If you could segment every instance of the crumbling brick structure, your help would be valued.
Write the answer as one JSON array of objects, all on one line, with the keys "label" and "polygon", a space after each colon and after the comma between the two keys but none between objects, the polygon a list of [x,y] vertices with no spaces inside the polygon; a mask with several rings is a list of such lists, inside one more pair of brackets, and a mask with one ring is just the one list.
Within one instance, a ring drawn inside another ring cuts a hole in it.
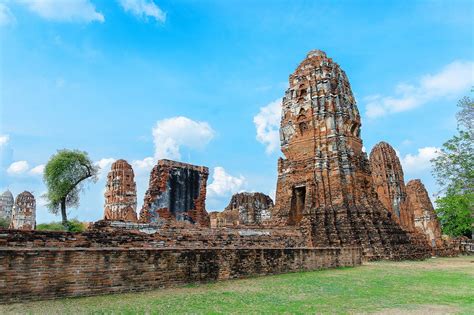
[{"label": "crumbling brick structure", "polygon": [[404,228],[409,231],[414,231],[414,221],[413,212],[409,211],[403,171],[400,161],[391,145],[385,142],[379,142],[372,150],[370,154],[370,164],[374,186],[376,192],[379,199],[387,210],[391,213],[392,218]]},{"label": "crumbling brick structure", "polygon": [[106,190],[104,195],[105,199],[104,212],[104,220],[110,220],[137,221],[137,215],[136,213],[137,203],[136,184],[134,180],[134,173],[130,164],[126,161],[121,159],[112,164],[111,170],[108,174],[107,179]]},{"label": "crumbling brick structure", "polygon": [[9,222],[11,220],[13,207],[14,205],[14,199],[12,193],[8,190],[7,190],[0,195],[0,219],[3,219],[8,221]]},{"label": "crumbling brick structure", "polygon": [[276,201],[273,214],[277,223],[300,226],[308,231],[313,246],[339,246],[360,245],[368,259],[389,258],[395,259],[408,258],[420,258],[429,256],[429,247],[425,240],[403,230],[390,216],[379,200],[373,188],[371,174],[367,155],[362,150],[362,141],[360,137],[361,120],[346,73],[322,51],[316,50],[310,52],[289,78],[289,87],[282,102],[282,116],[280,134],[282,151],[285,157],[279,159]]},{"label": "crumbling brick structure", "polygon": [[160,160],[151,172],[148,190],[145,195],[143,206],[140,213],[140,221],[147,223],[155,223],[162,220],[171,221],[182,221],[207,227],[210,225],[208,214],[205,207],[206,192],[207,182],[209,171],[207,167],[194,165],[168,160]]},{"label": "crumbling brick structure", "polygon": [[214,212],[210,214],[211,220],[211,227],[237,226],[240,225],[260,225],[265,221],[270,219],[271,209],[273,206],[273,200],[268,196],[262,193],[257,193],[242,192],[233,195],[229,204],[223,212]]},{"label": "crumbling brick structure", "polygon": [[12,219],[10,223],[10,229],[29,230],[34,230],[36,226],[36,203],[35,198],[29,191],[24,191],[17,196],[15,202],[13,209]]},{"label": "crumbling brick structure", "polygon": [[409,207],[414,215],[414,223],[416,230],[425,235],[429,243],[433,247],[438,247],[443,246],[441,228],[440,224],[426,189],[421,180],[415,179],[408,182],[406,187],[408,196]]}]

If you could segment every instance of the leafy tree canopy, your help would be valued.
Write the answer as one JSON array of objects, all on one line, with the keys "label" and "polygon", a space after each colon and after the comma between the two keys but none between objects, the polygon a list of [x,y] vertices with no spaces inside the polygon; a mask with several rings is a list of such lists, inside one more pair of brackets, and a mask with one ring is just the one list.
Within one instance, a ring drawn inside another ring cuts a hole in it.
[{"label": "leafy tree canopy", "polygon": [[457,115],[458,125],[458,133],[442,145],[439,156],[432,160],[433,166],[433,174],[442,188],[441,192],[445,195],[437,199],[437,213],[440,219],[445,234],[453,236],[467,235],[471,234],[471,229],[473,222],[474,200],[474,102],[470,97],[465,97],[457,103],[460,110]]},{"label": "leafy tree canopy", "polygon": [[98,167],[94,165],[86,152],[75,150],[69,150],[65,149],[59,151],[54,155],[50,159],[45,167],[43,179],[47,187],[47,193],[43,196],[48,202],[47,206],[50,211],[55,214],[61,211],[63,225],[67,225],[67,218],[66,207],[78,207],[80,192],[83,190],[86,180],[95,182],[97,178]]}]

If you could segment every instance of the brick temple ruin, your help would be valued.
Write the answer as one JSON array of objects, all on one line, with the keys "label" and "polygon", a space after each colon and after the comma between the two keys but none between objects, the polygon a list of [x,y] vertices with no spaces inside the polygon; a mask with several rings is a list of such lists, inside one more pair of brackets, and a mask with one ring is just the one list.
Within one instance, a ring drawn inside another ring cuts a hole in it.
[{"label": "brick temple ruin", "polygon": [[6,221],[10,222],[12,214],[14,203],[14,199],[12,193],[8,190],[7,190],[0,195],[0,219],[6,220]]},{"label": "brick temple ruin", "polygon": [[105,194],[104,217],[105,220],[119,220],[135,222],[137,221],[137,216],[136,212],[137,206],[137,199],[136,184],[134,178],[134,172],[130,164],[122,159],[113,163],[110,171],[107,177],[107,181]]},{"label": "brick temple ruin", "polygon": [[150,176],[149,187],[145,195],[144,203],[140,213],[140,221],[148,223],[158,223],[161,221],[168,221],[187,222],[208,228],[210,224],[209,216],[205,208],[207,181],[209,175],[209,171],[207,167],[167,160],[160,160],[153,169]]},{"label": "brick temple ruin", "polygon": [[[209,171],[207,167],[167,160],[159,160],[151,172],[148,186],[138,219],[136,215],[137,200],[133,169],[125,160],[114,162],[108,176],[105,195],[104,218],[82,233],[4,230],[0,234],[0,278],[5,280],[0,286],[0,303],[38,299],[138,291],[186,284],[324,268],[359,265],[364,261],[378,259],[425,259],[435,252],[431,245],[441,246],[439,225],[425,189],[419,181],[409,182],[405,188],[402,168],[394,150],[386,143],[378,144],[371,153],[371,162],[362,148],[361,120],[347,76],[338,64],[320,50],[310,52],[289,77],[289,87],[283,99],[280,134],[283,156],[278,161],[278,176],[275,205],[269,196],[259,193],[237,193],[223,212],[208,214],[206,210],[206,190]],[[34,214],[34,197],[26,192],[17,198],[14,209],[23,209],[23,213]],[[459,253],[460,247],[451,246],[450,253]],[[30,218],[29,228],[35,227]]]},{"label": "brick temple ruin", "polygon": [[233,195],[229,204],[222,212],[214,212],[210,213],[211,223],[211,227],[215,228],[220,227],[244,225],[260,225],[271,219],[271,210],[274,206],[273,201],[269,196],[262,193],[255,192],[257,193],[242,192]]},{"label": "brick temple ruin", "polygon": [[414,219],[414,225],[417,231],[424,235],[433,248],[443,246],[441,227],[439,221],[435,212],[427,191],[424,185],[419,179],[415,179],[408,182],[406,186],[408,197],[409,208],[413,211]]},{"label": "brick temple ruin", "polygon": [[17,196],[14,205],[12,213],[12,218],[10,224],[10,229],[27,230],[34,230],[36,225],[36,201],[34,196],[28,191],[24,191]]},{"label": "brick temple ruin", "polygon": [[387,258],[398,259],[422,258],[427,256],[427,245],[422,238],[401,228],[378,199],[373,187],[370,166],[366,153],[362,149],[362,140],[360,136],[361,120],[346,73],[322,51],[316,50],[310,52],[289,78],[289,86],[282,103],[282,118],[280,132],[281,148],[285,157],[278,160],[278,178],[276,200],[273,216],[280,224],[305,227],[313,246],[361,246],[365,256],[371,259]]},{"label": "brick temple ruin", "polygon": [[379,142],[372,150],[370,154],[370,162],[373,182],[375,190],[379,199],[387,210],[391,213],[392,218],[404,228],[409,231],[414,231],[414,217],[412,209],[408,207],[407,193],[405,186],[404,175],[400,161],[394,149],[387,142]]}]

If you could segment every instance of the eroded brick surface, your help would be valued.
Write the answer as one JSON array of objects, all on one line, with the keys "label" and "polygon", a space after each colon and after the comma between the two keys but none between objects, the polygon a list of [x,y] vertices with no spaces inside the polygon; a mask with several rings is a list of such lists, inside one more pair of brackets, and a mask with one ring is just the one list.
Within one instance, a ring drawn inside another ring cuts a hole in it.
[{"label": "eroded brick surface", "polygon": [[361,263],[360,250],[355,248],[296,248],[292,249],[274,248],[178,248],[174,249],[146,248],[77,248],[73,249],[57,248],[36,248],[32,249],[12,248],[0,249],[0,280],[0,303],[23,302],[27,300],[44,299],[140,291],[177,286],[186,284],[240,278],[252,276],[346,266],[355,266]]},{"label": "eroded brick surface", "polygon": [[341,68],[322,51],[316,50],[309,53],[289,78],[289,87],[282,102],[282,116],[280,134],[282,151],[285,157],[278,161],[278,177],[276,203],[273,214],[276,222],[283,225],[295,225],[307,230],[312,246],[338,246],[361,245],[367,258],[374,259],[382,257],[396,259],[405,258],[420,258],[429,256],[429,247],[425,240],[412,233],[407,233],[391,218],[374,191],[368,158],[362,150],[362,141],[360,135],[361,120],[347,76]]},{"label": "eroded brick surface", "polygon": [[136,215],[137,201],[136,184],[134,178],[134,172],[130,164],[124,160],[119,160],[113,163],[110,171],[107,177],[106,190],[104,195],[105,199],[104,212],[104,220],[110,220],[137,221],[137,213]]},{"label": "eroded brick surface", "polygon": [[273,205],[272,199],[268,196],[262,193],[255,193],[241,192],[233,195],[229,204],[223,212],[214,212],[210,214],[211,220],[211,227],[237,226],[240,225],[259,225],[270,219],[270,212]]},{"label": "eroded brick surface", "polygon": [[150,176],[149,187],[145,195],[143,206],[140,213],[140,221],[147,223],[156,223],[164,220],[167,221],[187,222],[206,227],[210,225],[209,217],[205,207],[207,180],[209,173],[208,167],[199,166],[168,160],[160,160],[153,169]]},{"label": "eroded brick surface", "polygon": [[10,221],[11,220],[12,212],[14,204],[14,199],[12,193],[8,190],[7,190],[0,195],[0,218],[3,219]]},{"label": "eroded brick surface", "polygon": [[442,247],[443,244],[441,236],[441,227],[439,221],[435,212],[427,191],[420,179],[416,179],[408,181],[406,188],[407,190],[409,206],[414,215],[414,222],[416,230],[424,235],[432,247]]},{"label": "eroded brick surface", "polygon": [[387,142],[379,142],[372,150],[370,154],[370,163],[374,187],[378,197],[384,206],[391,214],[393,219],[405,229],[409,231],[414,231],[414,221],[413,212],[408,210],[408,203],[406,190],[405,186],[403,169],[394,149]]},{"label": "eroded brick surface", "polygon": [[35,198],[29,191],[24,191],[17,196],[15,202],[13,209],[12,218],[10,224],[10,229],[29,230],[34,230],[36,226],[36,203]]}]

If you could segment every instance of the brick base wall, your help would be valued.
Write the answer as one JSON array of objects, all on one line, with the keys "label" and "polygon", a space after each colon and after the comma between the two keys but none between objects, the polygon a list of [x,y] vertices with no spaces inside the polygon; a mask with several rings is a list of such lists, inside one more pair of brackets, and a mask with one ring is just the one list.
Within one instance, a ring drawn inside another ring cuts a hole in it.
[{"label": "brick base wall", "polygon": [[28,300],[46,299],[137,291],[176,286],[186,284],[281,273],[344,266],[353,266],[361,264],[361,250],[356,248],[224,248],[189,249],[185,248],[122,248],[116,247],[82,248],[39,247],[33,248],[11,247],[0,247],[0,303],[21,302]]}]

